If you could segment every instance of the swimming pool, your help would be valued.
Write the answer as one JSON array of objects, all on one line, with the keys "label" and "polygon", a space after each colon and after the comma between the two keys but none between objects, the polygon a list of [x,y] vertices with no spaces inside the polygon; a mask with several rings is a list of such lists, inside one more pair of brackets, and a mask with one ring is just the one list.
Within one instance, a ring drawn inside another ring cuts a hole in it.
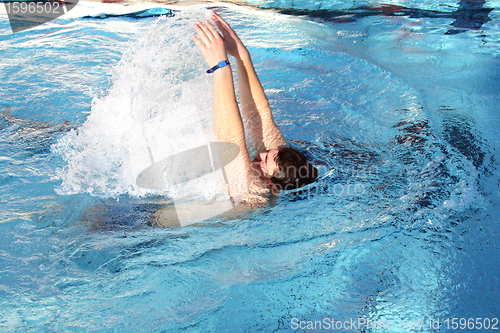
[{"label": "swimming pool", "polygon": [[[480,319],[482,325],[499,317],[499,218],[498,125],[499,15],[500,1],[475,2],[480,8],[467,9],[468,2],[391,1],[387,7],[372,1],[301,2],[275,1],[257,8],[228,5],[220,11],[246,41],[275,113],[275,119],[292,145],[307,154],[321,170],[320,179],[305,191],[282,194],[273,206],[237,216],[224,216],[184,228],[164,229],[147,226],[162,200],[130,185],[129,157],[133,149],[133,130],[160,115],[150,111],[194,105],[202,114],[210,108],[210,81],[203,73],[204,63],[189,39],[191,23],[205,13],[202,8],[184,6],[173,12],[161,5],[141,4],[134,6],[81,2],[74,10],[50,23],[12,35],[6,14],[0,15],[1,75],[0,105],[1,235],[1,326],[3,331],[246,332],[320,332],[307,322],[353,321],[357,324],[346,331],[454,331],[452,319]],[[378,328],[367,327],[366,321],[378,322]],[[440,329],[429,326],[439,318]]]}]

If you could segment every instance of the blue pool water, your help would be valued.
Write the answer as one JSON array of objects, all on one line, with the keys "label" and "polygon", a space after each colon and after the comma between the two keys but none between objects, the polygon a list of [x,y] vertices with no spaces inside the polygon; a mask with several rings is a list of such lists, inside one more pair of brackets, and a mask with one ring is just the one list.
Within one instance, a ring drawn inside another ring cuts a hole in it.
[{"label": "blue pool water", "polygon": [[[166,131],[153,127],[184,120],[182,110],[191,105],[209,120],[211,83],[201,56],[190,40],[193,22],[207,13],[202,7],[141,4],[132,6],[81,2],[74,10],[50,23],[12,35],[5,11],[0,16],[1,83],[0,96],[0,177],[1,185],[0,256],[1,330],[9,332],[275,332],[322,332],[307,327],[307,321],[343,320],[393,322],[394,328],[358,326],[347,331],[378,332],[452,332],[451,318],[490,319],[499,318],[499,154],[500,1],[427,1],[393,1],[382,4],[371,1],[274,1],[259,7],[228,5],[220,10],[247,44],[274,111],[276,121],[291,144],[306,154],[321,171],[320,179],[304,191],[282,194],[274,205],[242,214],[229,214],[184,228],[157,228],[148,225],[171,193],[146,192],[134,186],[137,131],[143,127],[152,140]],[[187,141],[188,133],[168,137],[177,146]],[[430,322],[440,319],[441,327],[429,327]],[[425,322],[424,328],[411,326],[415,321]]]}]

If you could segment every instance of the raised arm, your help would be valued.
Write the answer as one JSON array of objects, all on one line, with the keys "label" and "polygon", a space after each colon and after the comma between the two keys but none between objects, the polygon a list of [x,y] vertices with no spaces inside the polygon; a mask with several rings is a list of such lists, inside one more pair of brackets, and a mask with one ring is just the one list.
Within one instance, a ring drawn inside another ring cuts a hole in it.
[{"label": "raised arm", "polygon": [[[240,147],[241,155],[237,166],[227,172],[230,184],[246,182],[250,169],[250,157],[246,146],[245,139],[244,129],[235,95],[234,84],[230,64],[221,68],[212,73],[214,80],[213,86],[214,100],[214,123],[215,133],[219,141],[235,143]],[[205,21],[205,24],[199,22],[195,25],[195,29],[198,34],[199,38],[193,35],[193,39],[195,43],[201,51],[207,63],[210,68],[227,59],[227,53],[222,38],[209,21]],[[230,193],[233,197],[237,193]]]},{"label": "raised arm", "polygon": [[259,79],[255,71],[250,55],[248,51],[232,28],[219,16],[216,13],[212,12],[211,16],[217,26],[224,35],[223,39],[228,53],[236,58],[237,62],[239,90],[240,94],[242,114],[245,121],[248,121],[251,134],[259,152],[288,145],[279,128],[274,121],[269,103]]}]

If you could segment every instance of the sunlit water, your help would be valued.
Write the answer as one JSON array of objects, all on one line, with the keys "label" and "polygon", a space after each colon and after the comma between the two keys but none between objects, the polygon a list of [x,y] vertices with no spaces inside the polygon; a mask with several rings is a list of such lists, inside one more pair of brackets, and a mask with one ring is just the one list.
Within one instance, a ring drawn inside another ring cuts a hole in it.
[{"label": "sunlit water", "polygon": [[[152,217],[172,193],[145,191],[134,184],[144,150],[140,140],[169,140],[170,147],[182,147],[195,139],[188,130],[165,126],[188,121],[185,110],[195,107],[206,127],[205,138],[210,140],[211,78],[204,73],[206,65],[190,38],[194,21],[207,13],[202,7],[180,7],[174,13],[159,5],[135,7],[81,3],[66,16],[30,30],[12,35],[6,14],[0,16],[1,83],[0,98],[1,242],[0,246],[1,326],[3,331],[237,332],[306,331],[293,326],[293,317],[303,321],[344,320],[426,321],[423,331],[452,331],[443,321],[447,318],[499,318],[498,186],[499,24],[499,2],[487,2],[484,7],[493,9],[480,29],[455,27],[453,18],[368,15],[357,17],[347,10],[344,19],[332,11],[364,7],[371,2],[296,2],[276,1],[256,10],[232,6],[221,11],[248,46],[279,125],[292,146],[304,152],[322,172],[317,182],[302,192],[281,194],[275,205],[241,214],[231,214],[183,228],[160,228],[149,226]],[[455,1],[437,4],[401,1],[393,4],[429,11],[453,12],[461,5]],[[326,19],[311,11],[308,16],[279,14],[279,9],[329,9]],[[441,318],[441,329],[429,329],[429,322]],[[101,13],[136,14],[109,17]],[[198,190],[207,190],[206,184],[198,184]]]}]

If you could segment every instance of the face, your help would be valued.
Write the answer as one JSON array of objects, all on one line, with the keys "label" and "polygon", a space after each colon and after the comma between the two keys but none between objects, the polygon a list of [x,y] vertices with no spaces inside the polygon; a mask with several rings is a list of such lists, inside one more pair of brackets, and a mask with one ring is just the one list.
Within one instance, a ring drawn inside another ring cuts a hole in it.
[{"label": "face", "polygon": [[253,168],[256,170],[260,170],[262,175],[266,178],[270,178],[278,168],[278,164],[274,161],[278,153],[279,149],[275,148],[258,154],[256,158],[253,161]]}]

